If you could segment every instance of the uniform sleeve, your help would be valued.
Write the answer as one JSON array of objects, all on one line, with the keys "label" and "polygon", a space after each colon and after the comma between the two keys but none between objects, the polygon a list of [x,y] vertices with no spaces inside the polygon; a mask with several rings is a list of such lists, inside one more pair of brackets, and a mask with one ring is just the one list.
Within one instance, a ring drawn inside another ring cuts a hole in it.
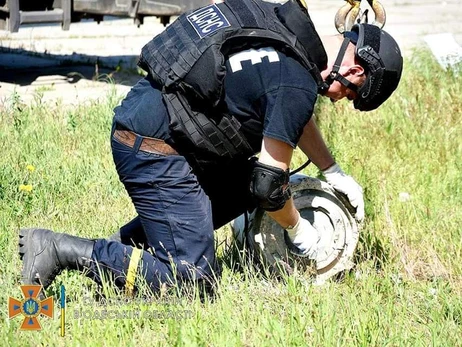
[{"label": "uniform sleeve", "polygon": [[263,131],[264,136],[282,141],[295,148],[302,134],[304,126],[308,123],[312,115],[317,96],[317,94],[309,90],[301,88],[283,86],[270,91],[261,97],[261,103],[264,114]]}]

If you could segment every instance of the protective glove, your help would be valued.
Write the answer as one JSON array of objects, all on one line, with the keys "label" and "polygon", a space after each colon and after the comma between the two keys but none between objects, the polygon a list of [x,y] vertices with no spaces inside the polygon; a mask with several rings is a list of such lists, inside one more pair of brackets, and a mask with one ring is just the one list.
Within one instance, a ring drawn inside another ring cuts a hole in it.
[{"label": "protective glove", "polygon": [[305,257],[309,257],[311,259],[315,259],[319,242],[320,236],[317,230],[313,227],[309,221],[305,219],[300,216],[298,221],[295,226],[286,228],[287,235],[289,240],[286,239],[286,243],[288,243],[289,249],[291,252],[299,256]]},{"label": "protective glove", "polygon": [[360,223],[364,218],[364,205],[363,190],[361,186],[350,176],[344,173],[337,163],[322,172],[327,181],[336,191],[345,195],[349,201],[353,208],[355,208],[355,219]]}]

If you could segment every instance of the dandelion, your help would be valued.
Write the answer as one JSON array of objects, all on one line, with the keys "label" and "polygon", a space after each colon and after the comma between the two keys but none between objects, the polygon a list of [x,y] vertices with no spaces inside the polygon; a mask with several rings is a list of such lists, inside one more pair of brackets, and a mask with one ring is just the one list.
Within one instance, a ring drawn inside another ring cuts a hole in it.
[{"label": "dandelion", "polygon": [[32,191],[33,187],[31,184],[26,184],[28,185],[21,184],[19,187],[19,191],[23,191],[31,193],[30,192]]},{"label": "dandelion", "polygon": [[35,171],[35,167],[34,166],[29,164],[29,165],[26,166],[27,171],[31,172],[31,173]]}]

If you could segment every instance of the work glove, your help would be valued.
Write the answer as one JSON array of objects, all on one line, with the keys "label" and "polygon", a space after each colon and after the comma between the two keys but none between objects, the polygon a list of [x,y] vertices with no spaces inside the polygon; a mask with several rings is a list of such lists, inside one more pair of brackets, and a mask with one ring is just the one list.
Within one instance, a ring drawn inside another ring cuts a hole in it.
[{"label": "work glove", "polygon": [[357,221],[360,222],[364,219],[364,205],[363,190],[361,186],[350,176],[344,173],[337,163],[322,172],[328,183],[338,192],[345,195],[348,200],[353,208],[355,208],[355,212],[354,216]]},{"label": "work glove", "polygon": [[289,247],[288,247],[291,252],[299,256],[305,257],[309,257],[311,259],[315,259],[316,257],[320,236],[317,230],[313,227],[309,221],[300,216],[298,221],[295,226],[286,228],[285,240]]}]

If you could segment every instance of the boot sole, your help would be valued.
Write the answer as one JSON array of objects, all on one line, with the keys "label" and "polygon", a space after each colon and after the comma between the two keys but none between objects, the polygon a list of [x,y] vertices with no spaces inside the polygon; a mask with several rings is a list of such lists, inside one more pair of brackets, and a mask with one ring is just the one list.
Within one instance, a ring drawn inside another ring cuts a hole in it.
[{"label": "boot sole", "polygon": [[[19,254],[20,258],[23,262],[23,265],[21,275],[21,283],[26,284],[41,285],[40,278],[32,273],[36,256],[41,254],[46,247],[47,241],[44,246],[41,242],[34,242],[35,236],[40,231],[45,232],[49,231],[45,229],[32,228],[30,229],[21,229],[19,232]],[[37,250],[37,247],[41,247],[41,248]]]}]

